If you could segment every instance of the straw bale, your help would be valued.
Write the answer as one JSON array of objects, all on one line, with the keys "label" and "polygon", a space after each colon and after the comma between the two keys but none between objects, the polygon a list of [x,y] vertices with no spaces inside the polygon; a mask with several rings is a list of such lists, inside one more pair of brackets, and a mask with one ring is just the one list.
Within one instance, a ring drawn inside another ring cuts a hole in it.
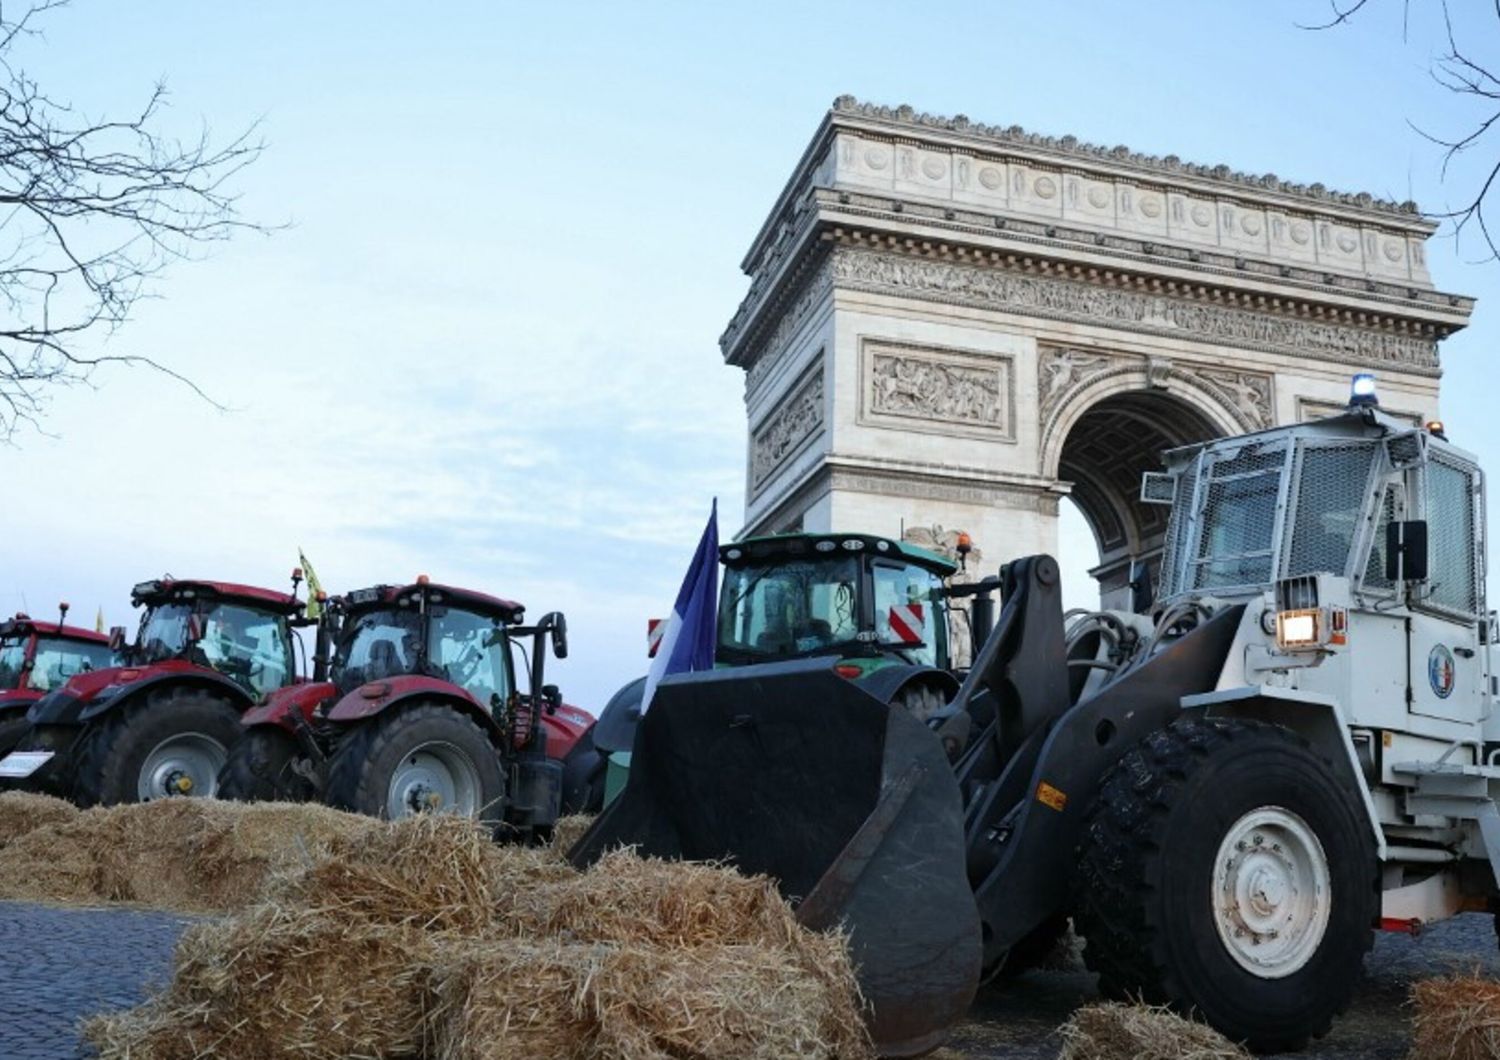
[{"label": "straw bale", "polygon": [[0,793],[0,849],[21,836],[43,826],[69,820],[81,812],[69,802],[50,796],[26,792],[9,791]]},{"label": "straw bale", "polygon": [[568,851],[596,820],[596,814],[575,814],[559,817],[554,826],[550,846],[559,856],[565,856]]},{"label": "straw bale", "polygon": [[84,1036],[99,1048],[101,1060],[180,1060],[218,1058],[238,1060],[332,1060],[336,1058],[413,1056],[423,1051],[429,967],[433,957],[433,939],[414,929],[370,924],[266,904],[235,917],[191,926],[178,945],[173,983],[164,993],[133,1010],[97,1017],[85,1023]]},{"label": "straw bale", "polygon": [[1475,975],[1454,975],[1420,981],[1413,986],[1412,999],[1415,1009],[1413,1024],[1413,1041],[1409,1056],[1413,1060],[1489,1060],[1500,1055],[1500,982]]},{"label": "straw bale", "polygon": [[550,881],[572,878],[577,873],[542,850],[494,845],[486,830],[468,818],[444,815],[418,815],[380,826],[341,846],[307,867],[278,878],[267,890],[269,900],[361,919],[370,923],[410,925],[430,931],[484,934],[494,927],[503,910]]},{"label": "straw bale", "polygon": [[335,845],[378,827],[373,820],[313,805],[280,803],[247,804],[201,799],[176,799],[88,810],[29,831],[7,845],[0,866],[0,897],[59,902],[132,902],[182,912],[222,912],[254,902],[272,873],[312,861]]},{"label": "straw bale", "polygon": [[513,1060],[520,1057],[595,1058],[602,1060],[667,1060],[671,1058],[766,1060],[837,1057],[852,1060],[870,1055],[868,1040],[858,1018],[846,1029],[834,1009],[851,1000],[830,995],[793,952],[755,945],[702,946],[689,950],[646,945],[571,943],[547,940],[473,946],[453,954],[436,968],[433,1041],[440,1060]]},{"label": "straw bale", "polygon": [[767,876],[745,876],[726,866],[640,858],[627,848],[607,854],[578,878],[542,892],[529,912],[541,922],[519,924],[520,930],[552,934],[566,940],[683,946],[747,943],[787,948],[803,934],[791,911]]},{"label": "straw bale", "polygon": [[1110,1002],[1083,1006],[1058,1031],[1064,1041],[1058,1060],[1249,1060],[1250,1054],[1206,1025],[1187,1019],[1162,1007]]}]

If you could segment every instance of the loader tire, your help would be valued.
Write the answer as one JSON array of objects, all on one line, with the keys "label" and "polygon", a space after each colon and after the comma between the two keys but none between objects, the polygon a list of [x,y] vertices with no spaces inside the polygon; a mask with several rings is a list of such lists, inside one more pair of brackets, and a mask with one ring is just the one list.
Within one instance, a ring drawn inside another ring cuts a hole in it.
[{"label": "loader tire", "polygon": [[505,779],[497,750],[484,730],[463,712],[440,703],[423,702],[363,721],[342,740],[330,763],[325,799],[330,806],[385,819],[395,819],[421,812],[462,812],[494,824],[503,817]]},{"label": "loader tire", "polygon": [[925,722],[947,705],[948,698],[940,687],[932,684],[916,683],[904,686],[891,700],[891,705],[901,707],[918,720]]},{"label": "loader tire", "polygon": [[283,802],[303,802],[315,800],[318,794],[312,783],[292,768],[301,753],[295,738],[280,728],[262,725],[244,731],[239,741],[230,751],[228,759],[219,776],[217,797],[225,800]]},{"label": "loader tire", "polygon": [[217,791],[217,778],[241,732],[238,709],[228,698],[206,688],[188,686],[149,691],[144,699],[92,720],[79,737],[74,792],[75,802],[84,807],[149,801],[169,797],[212,797]]},{"label": "loader tire", "polygon": [[1107,774],[1087,822],[1079,853],[1081,888],[1076,924],[1086,943],[1084,957],[1106,995],[1135,997],[1197,1015],[1229,1037],[1259,1051],[1291,1051],[1326,1033],[1355,990],[1378,910],[1378,869],[1370,825],[1358,797],[1341,783],[1329,762],[1288,729],[1253,721],[1184,717],[1146,738]]}]

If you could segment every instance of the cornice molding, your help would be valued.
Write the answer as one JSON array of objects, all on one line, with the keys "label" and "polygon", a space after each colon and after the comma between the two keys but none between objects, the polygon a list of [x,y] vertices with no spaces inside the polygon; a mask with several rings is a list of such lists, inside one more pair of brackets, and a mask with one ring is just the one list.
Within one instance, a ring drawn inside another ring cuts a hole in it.
[{"label": "cornice molding", "polygon": [[830,111],[835,123],[840,116],[873,120],[918,133],[935,130],[994,145],[1039,150],[1093,162],[1105,162],[1168,177],[1184,176],[1275,193],[1318,203],[1358,208],[1411,220],[1422,217],[1416,202],[1406,201],[1400,203],[1362,192],[1354,193],[1329,189],[1320,183],[1304,184],[1282,179],[1274,174],[1249,174],[1224,165],[1204,165],[1184,161],[1175,155],[1156,156],[1133,151],[1123,144],[1110,147],[1088,143],[1070,135],[1055,137],[1029,132],[1017,124],[1006,127],[973,121],[963,114],[950,117],[920,112],[908,105],[887,106],[861,101],[850,94],[836,98]]}]

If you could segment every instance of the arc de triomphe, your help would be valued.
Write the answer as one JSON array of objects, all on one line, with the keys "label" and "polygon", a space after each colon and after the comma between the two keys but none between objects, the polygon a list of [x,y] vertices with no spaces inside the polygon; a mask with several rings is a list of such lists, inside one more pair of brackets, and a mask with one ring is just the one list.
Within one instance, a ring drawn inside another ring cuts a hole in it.
[{"label": "arc de triomphe", "polygon": [[1375,370],[1387,410],[1418,420],[1438,415],[1439,340],[1466,324],[1473,300],[1435,290],[1425,264],[1424,244],[1435,228],[1408,205],[1083,143],[839,98],[823,121],[742,262],[752,285],[720,341],[726,362],[745,369],[749,438],[746,532],[845,529],[899,536],[903,527],[941,525],[971,532],[989,560],[1057,549],[1057,503],[1070,493],[1094,531],[1102,556],[1095,572],[1107,600],[1119,600],[1132,558],[1151,560],[1159,551],[1164,509],[1138,503],[1139,476],[1171,445],[1322,415],[1344,403],[1352,371]]}]

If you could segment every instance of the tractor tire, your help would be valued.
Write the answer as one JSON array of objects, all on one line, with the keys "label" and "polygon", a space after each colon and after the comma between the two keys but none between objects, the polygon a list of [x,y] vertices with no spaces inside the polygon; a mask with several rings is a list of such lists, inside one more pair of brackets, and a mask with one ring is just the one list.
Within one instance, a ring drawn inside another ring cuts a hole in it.
[{"label": "tractor tire", "polygon": [[1106,996],[1130,996],[1196,1014],[1221,1032],[1257,1051],[1293,1051],[1326,1032],[1353,995],[1378,911],[1378,867],[1370,825],[1359,799],[1339,781],[1330,763],[1290,730],[1254,721],[1184,717],[1146,738],[1107,774],[1088,819],[1079,855],[1082,889],[1076,924],[1086,943],[1084,958]]},{"label": "tractor tire", "polygon": [[82,807],[151,801],[168,797],[211,797],[216,793],[218,777],[241,734],[240,712],[230,699],[209,689],[188,686],[149,691],[143,700],[88,723],[78,740],[73,799]]},{"label": "tractor tire", "polygon": [[331,761],[325,799],[329,806],[390,820],[422,812],[461,812],[493,824],[502,820],[506,785],[497,750],[484,730],[469,717],[442,703],[423,702],[361,723],[341,741]]},{"label": "tractor tire", "polygon": [[18,710],[0,718],[0,758],[18,748],[30,728],[25,710]]},{"label": "tractor tire", "polygon": [[304,802],[317,800],[318,792],[311,782],[292,768],[301,750],[294,737],[279,728],[262,725],[244,731],[240,739],[230,751],[228,759],[218,778],[217,798],[226,800],[280,802]]}]

